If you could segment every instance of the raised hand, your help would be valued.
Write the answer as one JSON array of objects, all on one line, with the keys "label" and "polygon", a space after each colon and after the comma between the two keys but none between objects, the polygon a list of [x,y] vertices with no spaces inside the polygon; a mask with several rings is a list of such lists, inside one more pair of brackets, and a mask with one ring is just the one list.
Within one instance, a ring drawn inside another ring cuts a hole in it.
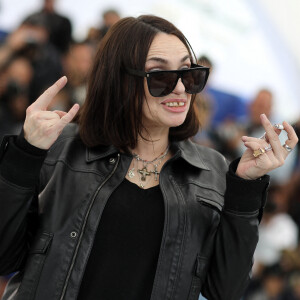
[{"label": "raised hand", "polygon": [[292,126],[285,122],[282,124],[287,134],[288,138],[283,146],[280,141],[278,135],[278,131],[270,122],[264,114],[261,117],[261,121],[266,133],[266,139],[257,138],[253,137],[243,136],[242,140],[247,148],[242,157],[237,168],[236,174],[245,179],[256,179],[276,168],[282,166],[289,153],[296,145],[298,141],[298,138]]},{"label": "raised hand", "polygon": [[47,111],[47,107],[51,102],[54,96],[64,87],[67,82],[67,78],[65,77],[60,78],[57,82],[50,87],[33,103],[27,108],[26,113],[26,117],[24,125],[24,136],[27,141],[34,146],[43,149],[49,149],[56,140],[62,131],[65,126],[72,121],[79,109],[79,104],[74,104],[72,108],[68,112],[58,111]]}]

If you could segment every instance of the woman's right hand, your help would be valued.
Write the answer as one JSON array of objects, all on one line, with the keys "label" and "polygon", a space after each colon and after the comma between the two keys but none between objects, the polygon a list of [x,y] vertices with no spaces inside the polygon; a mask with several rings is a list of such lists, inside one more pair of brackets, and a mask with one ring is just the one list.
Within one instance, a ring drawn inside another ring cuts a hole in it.
[{"label": "woman's right hand", "polygon": [[77,113],[79,109],[79,104],[74,104],[72,108],[68,112],[58,111],[48,111],[47,108],[50,103],[55,95],[64,87],[67,82],[67,78],[65,77],[60,78],[57,82],[50,87],[33,103],[27,108],[26,113],[26,117],[24,125],[24,136],[27,141],[32,145],[38,148],[48,150],[57,139],[60,134],[65,126],[70,123]]}]

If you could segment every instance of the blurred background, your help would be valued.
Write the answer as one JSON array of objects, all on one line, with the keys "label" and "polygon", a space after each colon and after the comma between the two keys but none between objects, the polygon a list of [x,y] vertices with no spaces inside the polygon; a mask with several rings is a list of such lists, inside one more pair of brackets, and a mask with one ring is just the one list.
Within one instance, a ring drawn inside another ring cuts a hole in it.
[{"label": "blurred background", "polygon": [[[300,121],[300,0],[294,0],[242,0],[163,0],[129,0],[125,1],[117,0],[55,0],[0,0],[0,140],[4,134],[19,134],[24,120],[26,107],[31,103],[50,85],[62,75],[68,75],[68,84],[54,99],[49,109],[67,110],[76,102],[83,104],[85,97],[87,75],[99,43],[111,25],[123,17],[144,14],[154,14],[170,20],[184,33],[191,44],[200,64],[211,67],[211,74],[206,88],[197,98],[196,103],[201,123],[198,134],[192,140],[216,149],[224,154],[228,160],[234,159],[244,151],[240,139],[243,134],[261,136],[264,131],[259,124],[259,114],[266,113],[274,123],[291,122],[299,135]],[[300,168],[299,151],[297,147],[289,156],[285,165],[271,174],[272,178],[265,214],[260,226],[260,239],[256,252],[251,283],[242,300],[300,300],[300,264],[299,237],[300,215]],[[0,278],[0,295],[8,279],[10,275]],[[282,131],[281,138],[283,144],[286,138]]]}]

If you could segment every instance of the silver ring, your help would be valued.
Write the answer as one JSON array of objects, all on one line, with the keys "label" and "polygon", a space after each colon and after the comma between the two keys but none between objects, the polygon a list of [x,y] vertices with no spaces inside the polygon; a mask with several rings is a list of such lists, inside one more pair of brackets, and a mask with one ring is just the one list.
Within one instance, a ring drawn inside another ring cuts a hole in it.
[{"label": "silver ring", "polygon": [[289,152],[291,152],[293,149],[285,143],[286,144],[281,145]]},{"label": "silver ring", "polygon": [[284,130],[284,126],[281,124],[274,124],[274,126],[275,128],[280,130]]},{"label": "silver ring", "polygon": [[272,146],[270,145],[264,148],[265,152],[271,151],[272,150]]}]

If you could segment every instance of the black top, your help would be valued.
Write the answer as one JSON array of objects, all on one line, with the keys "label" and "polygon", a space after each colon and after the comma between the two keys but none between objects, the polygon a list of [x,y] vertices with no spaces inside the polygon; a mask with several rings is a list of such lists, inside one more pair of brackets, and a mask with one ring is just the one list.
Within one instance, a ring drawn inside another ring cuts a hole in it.
[{"label": "black top", "polygon": [[158,258],[163,230],[164,218],[164,207],[162,194],[158,185],[148,189],[142,189],[125,179],[110,197],[105,207],[95,238],[94,243],[86,268],[81,286],[78,299],[83,300],[119,300],[123,299],[130,300],[145,300],[150,299]]}]

